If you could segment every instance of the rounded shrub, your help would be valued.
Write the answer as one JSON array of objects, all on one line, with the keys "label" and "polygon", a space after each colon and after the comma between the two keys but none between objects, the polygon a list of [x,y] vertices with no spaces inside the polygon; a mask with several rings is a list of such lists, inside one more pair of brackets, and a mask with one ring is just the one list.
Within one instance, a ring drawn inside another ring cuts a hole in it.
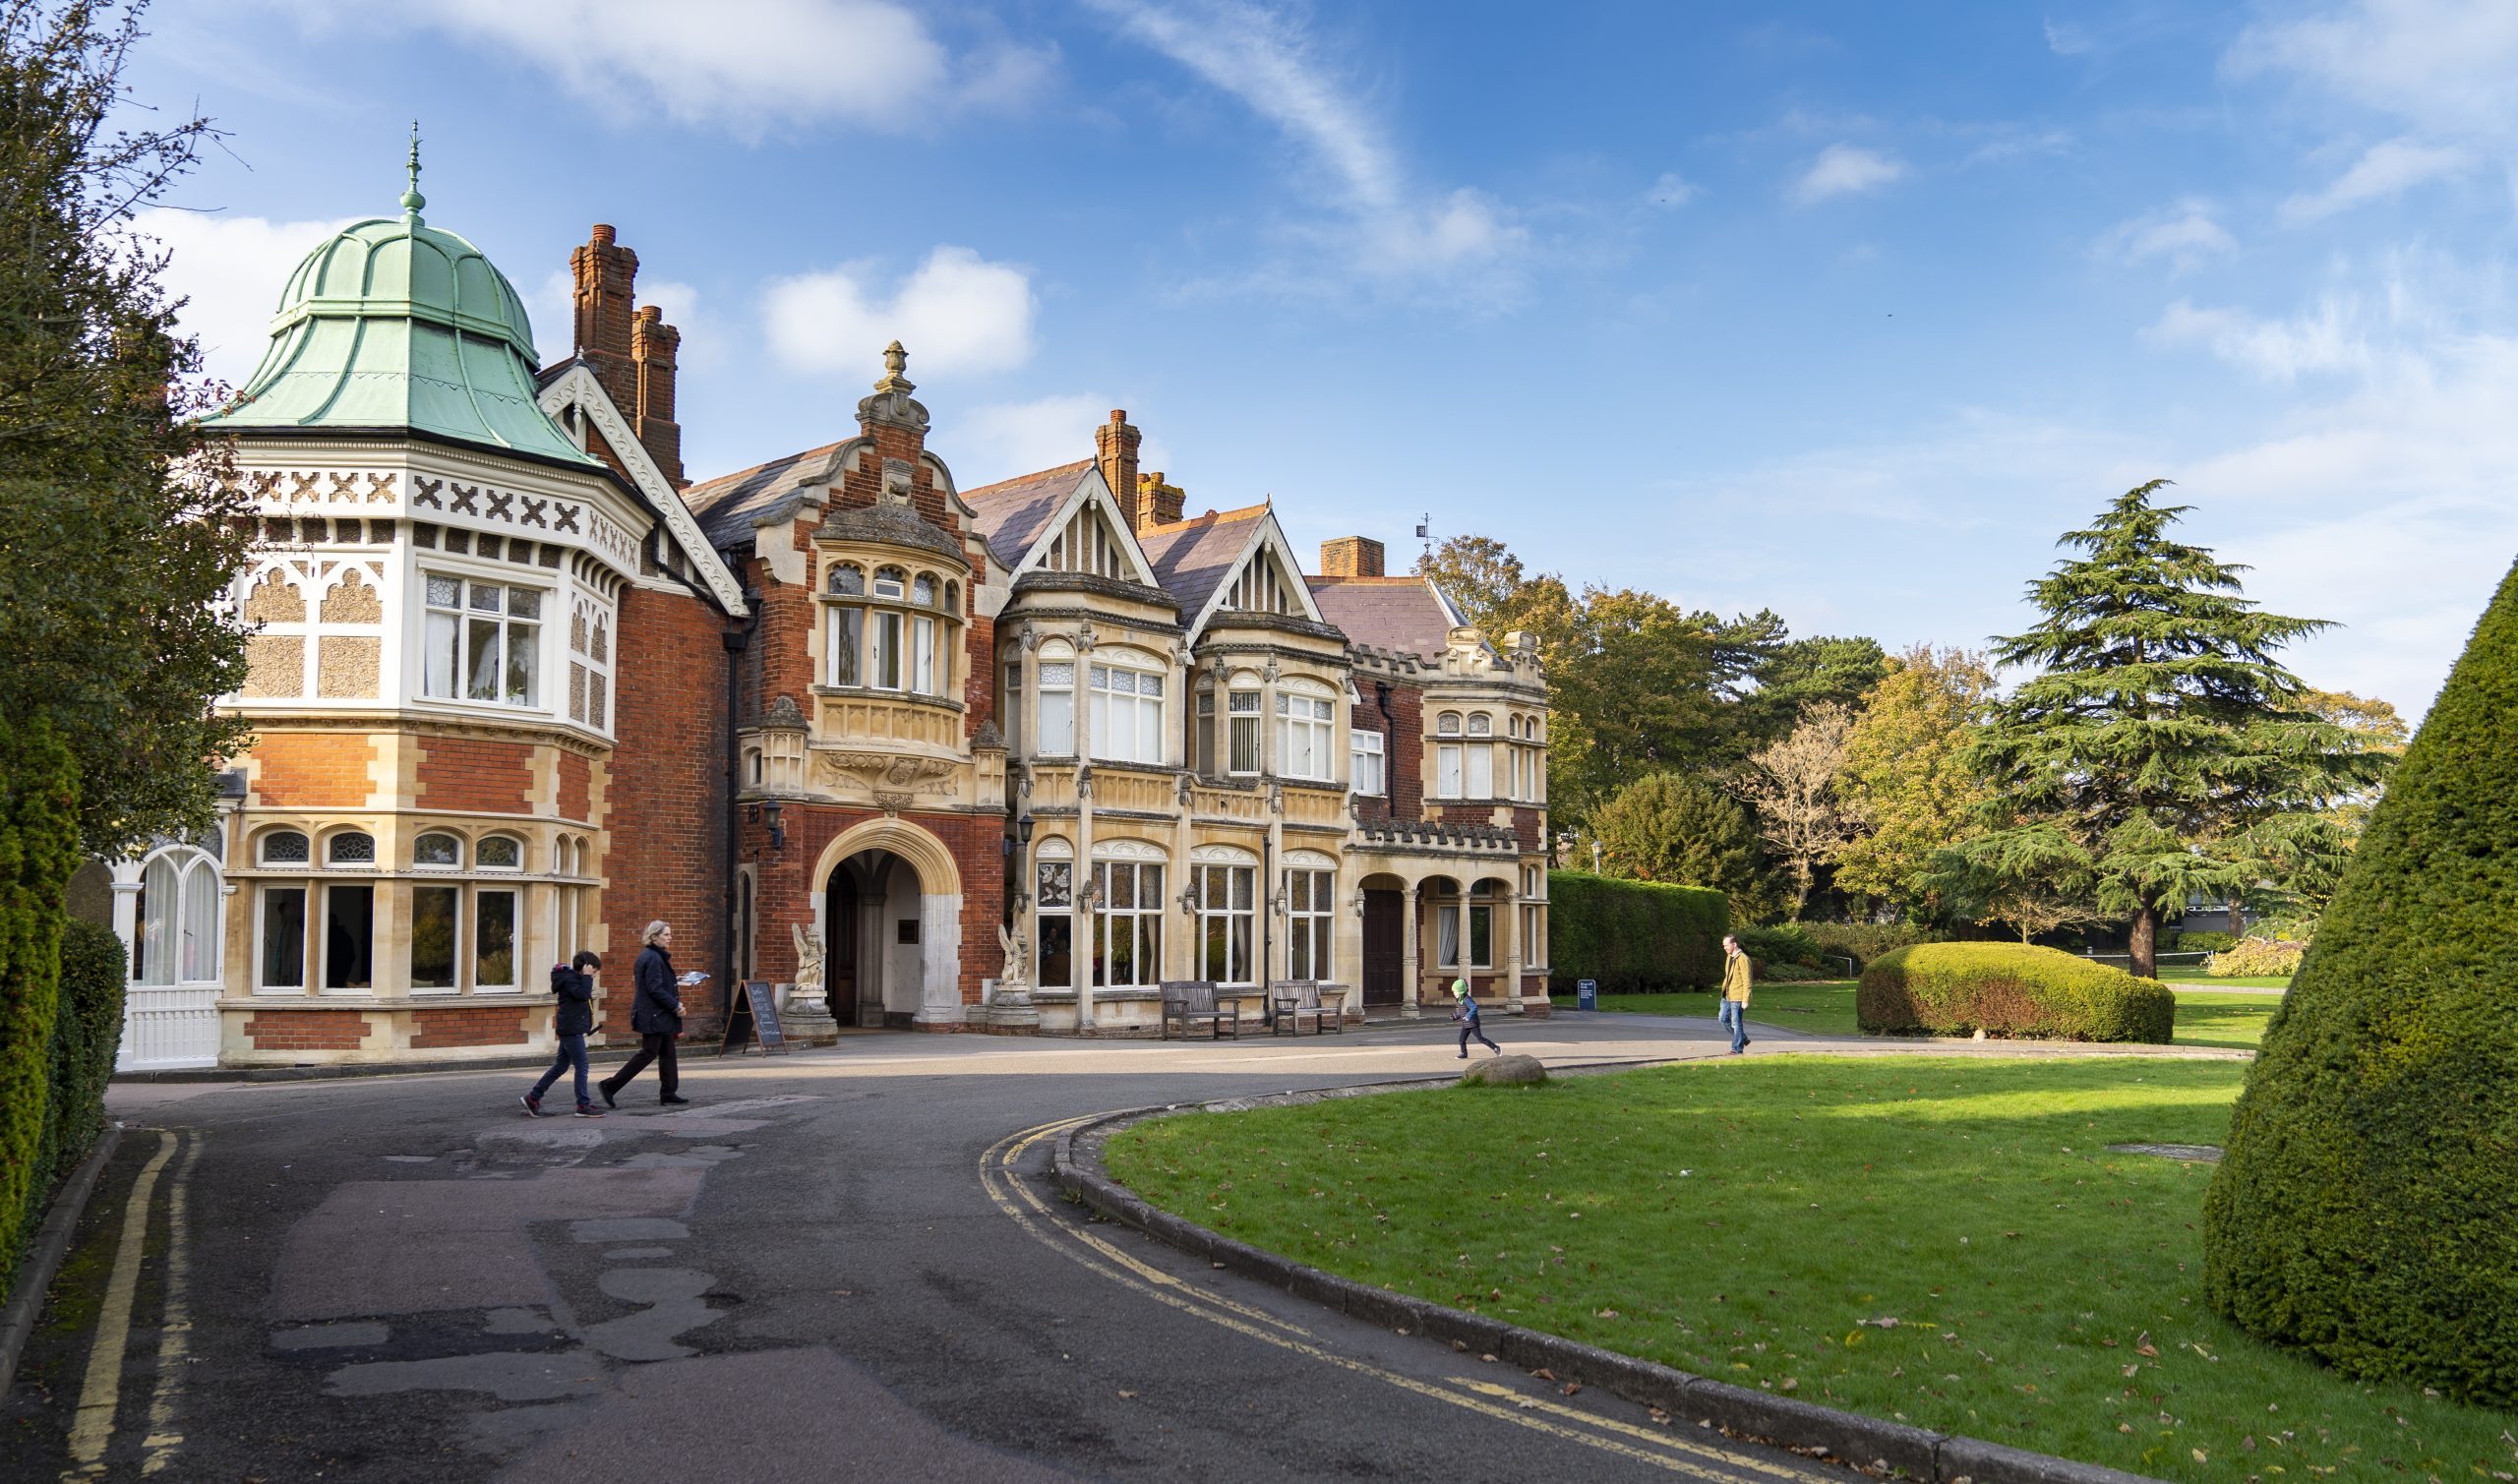
[{"label": "rounded shrub", "polygon": [[2215,952],[2205,966],[2207,976],[2221,978],[2287,976],[2296,973],[2306,952],[2306,944],[2250,937]]},{"label": "rounded shrub", "polygon": [[1968,1035],[1980,1029],[1991,1036],[2101,1041],[2167,1043],[2173,1037],[2175,996],[2162,984],[2053,949],[2005,943],[1963,942],[1913,945],[1884,954],[1863,973],[1857,990],[1857,1022],[1866,1034]]},{"label": "rounded shrub", "polygon": [[2204,1290],[2212,1307],[2254,1336],[2312,1354],[2349,1376],[2416,1381],[2474,1404],[2518,1407],[2518,980],[2509,946],[2518,933],[2518,568],[2505,578],[2373,811],[2290,990],[2269,1022],[2204,1207]]}]

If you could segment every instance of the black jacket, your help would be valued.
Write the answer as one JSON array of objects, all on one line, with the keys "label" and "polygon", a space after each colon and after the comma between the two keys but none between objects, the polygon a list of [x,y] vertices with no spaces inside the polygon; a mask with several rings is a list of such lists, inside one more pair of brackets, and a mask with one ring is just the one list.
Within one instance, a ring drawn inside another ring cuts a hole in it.
[{"label": "black jacket", "polygon": [[635,989],[631,1013],[631,1029],[643,1035],[657,1034],[676,1035],[683,1029],[683,1015],[675,972],[668,952],[651,944],[642,949],[633,966],[632,976]]},{"label": "black jacket", "polygon": [[592,1030],[591,994],[593,985],[590,977],[566,965],[557,965],[551,971],[552,993],[558,998],[554,1030],[558,1036],[586,1035]]}]

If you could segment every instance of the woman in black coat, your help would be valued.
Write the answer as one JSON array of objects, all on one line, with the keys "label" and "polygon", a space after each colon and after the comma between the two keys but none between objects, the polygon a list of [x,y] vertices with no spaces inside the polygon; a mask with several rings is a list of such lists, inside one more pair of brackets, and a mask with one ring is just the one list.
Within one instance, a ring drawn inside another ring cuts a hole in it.
[{"label": "woman in black coat", "polygon": [[684,1024],[677,980],[670,956],[672,928],[660,920],[649,924],[643,936],[645,945],[634,964],[631,1027],[641,1035],[641,1048],[618,1072],[596,1084],[607,1105],[613,1105],[619,1092],[652,1061],[659,1065],[660,1103],[681,1105],[689,1100],[678,1096],[678,1072],[675,1043]]},{"label": "woman in black coat", "polygon": [[564,1072],[573,1069],[577,1117],[601,1117],[603,1112],[594,1105],[588,1088],[589,1067],[585,1039],[592,1028],[591,996],[593,991],[592,972],[600,972],[601,959],[590,951],[581,951],[567,965],[555,966],[551,972],[552,990],[558,1001],[554,1029],[559,1047],[554,1063],[521,1100],[529,1116],[540,1116],[542,1097]]}]

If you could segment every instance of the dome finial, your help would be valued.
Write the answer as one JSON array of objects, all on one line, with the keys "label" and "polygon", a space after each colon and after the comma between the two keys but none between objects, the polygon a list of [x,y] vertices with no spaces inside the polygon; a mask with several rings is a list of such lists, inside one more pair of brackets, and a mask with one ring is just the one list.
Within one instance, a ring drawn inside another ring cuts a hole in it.
[{"label": "dome finial", "polygon": [[420,140],[419,123],[415,118],[413,122],[407,168],[408,186],[399,203],[412,220],[417,221],[419,212],[426,203],[418,185],[421,168],[419,152]]}]

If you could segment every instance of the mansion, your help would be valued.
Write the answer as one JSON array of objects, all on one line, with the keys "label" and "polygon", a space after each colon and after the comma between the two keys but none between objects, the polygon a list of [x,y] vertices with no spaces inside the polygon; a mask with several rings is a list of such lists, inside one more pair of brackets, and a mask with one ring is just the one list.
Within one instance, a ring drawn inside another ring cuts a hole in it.
[{"label": "mansion", "polygon": [[957,484],[896,344],[836,441],[695,483],[685,474],[674,401],[679,332],[632,296],[638,259],[604,225],[572,253],[572,347],[546,365],[510,281],[465,239],[427,223],[415,178],[400,214],[355,223],[316,247],[286,279],[264,359],[235,402],[204,425],[232,442],[261,528],[233,598],[251,628],[248,678],[222,704],[254,725],[217,830],[110,866],[113,917],[133,948],[124,1068],[506,1058],[549,1050],[548,965],[583,948],[605,956],[598,1021],[626,1036],[630,963],[647,920],[674,924],[676,968],[710,976],[685,997],[694,1043],[719,1034],[733,983],[773,985],[791,1039],[884,1027],[1009,1034],[1154,1035],[1166,981],[1339,985],[1351,1015],[1415,1015],[1465,977],[1489,1007],[1546,1013],[1546,685],[1532,639],[1478,632],[1428,580],[1386,574],[1379,541],[1332,540],[1308,573],[1269,505],[1188,514],[1183,488],[1137,465],[1141,435],[1122,411],[1077,437],[1076,461],[975,489]]}]

